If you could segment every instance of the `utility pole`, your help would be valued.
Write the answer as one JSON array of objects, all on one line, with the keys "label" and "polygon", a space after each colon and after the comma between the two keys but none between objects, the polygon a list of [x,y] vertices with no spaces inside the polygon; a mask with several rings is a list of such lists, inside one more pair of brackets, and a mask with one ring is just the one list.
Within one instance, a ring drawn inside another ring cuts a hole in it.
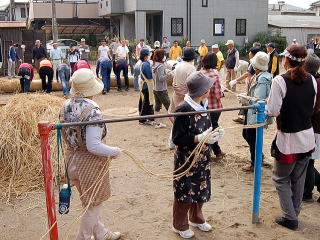
[{"label": "utility pole", "polygon": [[58,31],[57,26],[56,11],[55,0],[51,0],[52,4],[52,32],[53,42],[56,42],[58,38]]},{"label": "utility pole", "polygon": [[10,0],[9,17],[10,15],[9,21],[15,21],[15,2],[14,0]]}]

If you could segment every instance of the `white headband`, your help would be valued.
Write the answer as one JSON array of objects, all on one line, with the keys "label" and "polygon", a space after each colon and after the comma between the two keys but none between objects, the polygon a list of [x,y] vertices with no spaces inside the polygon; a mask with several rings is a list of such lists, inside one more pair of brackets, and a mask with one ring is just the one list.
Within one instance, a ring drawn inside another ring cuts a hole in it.
[{"label": "white headband", "polygon": [[305,61],[305,58],[299,58],[292,56],[286,49],[284,52],[279,55],[287,57],[293,60],[298,62],[302,62]]}]

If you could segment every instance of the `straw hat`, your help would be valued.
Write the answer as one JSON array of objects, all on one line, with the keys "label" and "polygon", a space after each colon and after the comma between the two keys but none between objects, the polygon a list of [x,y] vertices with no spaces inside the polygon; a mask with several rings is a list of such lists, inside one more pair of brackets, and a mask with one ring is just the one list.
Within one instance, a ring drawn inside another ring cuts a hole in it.
[{"label": "straw hat", "polygon": [[95,76],[92,70],[84,68],[77,70],[73,75],[71,79],[72,83],[71,82],[71,87],[70,94],[77,97],[87,97],[97,95],[102,92],[103,88],[102,84],[96,80]]},{"label": "straw hat", "polygon": [[269,57],[267,53],[263,52],[259,51],[261,52],[256,53],[256,54],[250,61],[254,68],[258,69],[262,71],[267,71],[268,69]]}]

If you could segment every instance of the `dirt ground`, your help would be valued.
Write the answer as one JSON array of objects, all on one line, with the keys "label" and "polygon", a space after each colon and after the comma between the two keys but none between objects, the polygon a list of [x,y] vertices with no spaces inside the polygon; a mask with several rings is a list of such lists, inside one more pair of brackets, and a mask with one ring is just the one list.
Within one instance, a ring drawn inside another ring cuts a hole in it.
[{"label": "dirt ground", "polygon": [[[207,220],[213,227],[213,231],[209,233],[203,233],[194,228],[196,236],[192,239],[201,240],[214,239],[218,240],[233,239],[262,239],[285,240],[320,239],[320,203],[309,204],[303,203],[300,218],[299,231],[290,231],[278,226],[272,220],[281,214],[279,204],[278,197],[271,179],[272,169],[263,168],[261,192],[261,224],[255,226],[251,222],[251,218],[253,183],[253,174],[248,174],[241,171],[241,167],[249,161],[249,150],[242,136],[241,128],[229,129],[227,128],[240,126],[231,121],[238,112],[223,112],[219,123],[226,128],[226,134],[220,143],[223,150],[229,155],[221,161],[212,163],[212,200],[204,205],[204,213]],[[124,154],[113,161],[110,170],[112,189],[112,197],[104,204],[103,219],[109,229],[122,232],[124,240],[168,240],[181,239],[171,231],[173,194],[172,187],[172,181],[155,179],[148,176],[143,172]],[[107,136],[107,144],[131,151],[139,157],[150,170],[160,173],[167,173],[173,170],[173,151],[168,150],[167,143],[171,125],[168,120],[164,120],[169,127],[162,129],[155,129],[151,126],[143,126],[135,122],[117,123],[108,125],[109,132]],[[16,200],[12,206],[0,202],[0,239],[39,239],[47,230],[47,223],[44,193],[33,193],[23,200]],[[132,109],[137,107],[139,93],[132,90],[128,92],[119,93],[113,88],[108,95],[95,97],[95,101],[99,104],[103,111],[109,112],[132,113]],[[74,190],[69,214],[60,218],[58,214],[59,233],[61,239],[66,239],[69,231],[69,239],[75,239],[78,224],[76,220],[80,213],[81,208],[78,193]],[[267,162],[273,163],[269,153],[270,144],[273,138],[275,130],[274,125],[265,131],[264,150]],[[237,98],[227,93],[223,101],[224,107],[238,106]],[[11,95],[0,95],[0,100],[8,99]],[[56,95],[63,96],[60,91]],[[240,90],[244,88],[241,84]]]}]

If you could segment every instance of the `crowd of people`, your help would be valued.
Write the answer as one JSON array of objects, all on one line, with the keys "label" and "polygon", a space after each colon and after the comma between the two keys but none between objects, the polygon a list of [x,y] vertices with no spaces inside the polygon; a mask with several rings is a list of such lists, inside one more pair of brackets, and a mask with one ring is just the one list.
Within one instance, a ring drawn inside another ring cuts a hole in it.
[{"label": "crowd of people", "polygon": [[[271,147],[271,153],[275,160],[273,167],[273,178],[279,197],[283,216],[274,219],[276,223],[294,231],[298,228],[298,218],[302,201],[312,202],[314,186],[320,191],[320,175],[314,166],[314,160],[320,158],[320,77],[319,73],[320,61],[314,48],[315,54],[294,40],[283,53],[277,54],[275,43],[267,43],[265,53],[260,43],[255,42],[249,52],[250,64],[246,73],[236,79],[236,73],[240,64],[240,57],[233,40],[228,40],[225,44],[228,48],[226,60],[219,49],[218,44],[214,44],[209,52],[204,39],[196,52],[189,41],[182,49],[175,40],[172,46],[166,36],[161,43],[156,40],[153,50],[142,38],[133,50],[128,41],[116,39],[108,44],[104,39],[98,49],[96,74],[91,71],[88,62],[89,47],[85,43],[84,38],[78,50],[71,45],[65,62],[55,44],[48,59],[39,41],[34,48],[34,63],[42,81],[43,89],[50,93],[52,87],[51,83],[57,69],[59,79],[67,84],[72,77],[72,85],[70,93],[73,97],[67,100],[60,115],[62,122],[99,120],[103,118],[100,108],[91,98],[96,95],[110,92],[110,75],[113,70],[117,79],[118,91],[122,91],[120,76],[122,71],[125,81],[125,90],[129,90],[128,65],[134,77],[134,88],[140,91],[139,112],[141,116],[159,114],[163,105],[168,113],[181,112],[188,112],[222,108],[222,100],[227,91],[235,92],[237,83],[245,79],[246,92],[238,94],[239,103],[243,106],[252,105],[260,101],[266,101],[267,124],[271,124],[273,116],[276,120],[277,132]],[[205,232],[211,231],[212,227],[205,219],[202,210],[203,204],[211,199],[211,168],[212,152],[217,160],[226,156],[218,142],[225,133],[219,125],[220,112],[170,118],[172,126],[169,142],[170,148],[175,149],[174,158],[174,173],[178,174],[188,169],[189,165],[185,163],[199,142],[206,141],[196,165],[191,168],[187,174],[173,181],[174,192],[173,211],[173,230],[183,238],[190,238],[195,235],[190,226],[196,227]],[[96,162],[102,157],[110,156],[115,158],[122,151],[118,148],[108,146],[101,142],[106,135],[106,126],[102,124],[89,127],[78,127],[65,129],[67,144],[70,148],[68,169],[70,176],[80,193],[84,193],[81,199],[84,207],[88,205],[88,188],[95,178],[89,176],[96,174],[102,165]],[[99,190],[99,197],[94,199],[81,221],[78,239],[88,239],[93,235],[98,239],[120,239],[121,233],[108,231],[100,220],[101,203],[110,197],[109,178],[105,176],[104,187]],[[250,159],[248,166],[244,166],[243,171],[254,172],[256,143],[256,129],[243,129],[243,137],[249,145]],[[27,92],[34,74],[32,65],[25,63],[20,66],[19,76],[26,81],[22,83],[23,91]],[[250,126],[257,123],[255,109],[238,112],[240,116],[233,121]],[[140,124],[163,128],[167,125],[157,119],[140,120]],[[167,81],[173,77],[173,94],[169,97]],[[63,84],[65,97],[69,95],[69,87]],[[92,162],[89,169],[85,169],[83,165],[85,161]],[[280,75],[280,63],[286,72]],[[103,84],[95,79],[101,75]],[[225,80],[222,70],[226,68]],[[18,55],[12,54],[16,59],[20,59]],[[262,164],[266,167],[271,167],[266,163]]]}]

